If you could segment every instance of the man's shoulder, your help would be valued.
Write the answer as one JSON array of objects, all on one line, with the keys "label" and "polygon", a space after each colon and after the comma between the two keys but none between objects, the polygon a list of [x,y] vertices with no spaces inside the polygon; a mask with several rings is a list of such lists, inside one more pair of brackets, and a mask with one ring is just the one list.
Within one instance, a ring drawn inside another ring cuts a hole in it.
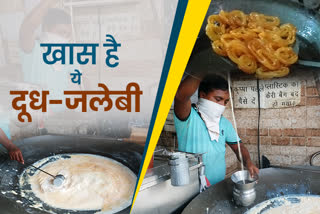
[{"label": "man's shoulder", "polygon": [[220,124],[224,126],[232,126],[232,125],[231,121],[226,118],[227,117],[221,116],[221,120]]},{"label": "man's shoulder", "polygon": [[39,58],[39,54],[43,54],[41,52],[40,46],[40,42],[39,40],[35,40],[34,45],[31,51],[27,52],[25,52],[25,51],[21,49],[20,53],[21,57],[35,57]]},{"label": "man's shoulder", "polygon": [[189,116],[184,120],[180,120],[176,115],[174,111],[173,113],[175,120],[176,120],[180,122],[187,122],[194,119],[195,118],[199,117],[200,119],[200,116],[197,110],[192,106],[190,112]]},{"label": "man's shoulder", "polygon": [[[181,131],[193,130],[197,132],[201,129],[205,127],[202,119],[199,114],[195,109],[191,108],[190,114],[189,115],[187,119],[182,121],[175,115],[174,116],[174,122],[177,133]],[[206,130],[205,128],[204,130]]]},{"label": "man's shoulder", "polygon": [[225,123],[231,123],[227,118],[222,115],[221,117],[221,121]]}]

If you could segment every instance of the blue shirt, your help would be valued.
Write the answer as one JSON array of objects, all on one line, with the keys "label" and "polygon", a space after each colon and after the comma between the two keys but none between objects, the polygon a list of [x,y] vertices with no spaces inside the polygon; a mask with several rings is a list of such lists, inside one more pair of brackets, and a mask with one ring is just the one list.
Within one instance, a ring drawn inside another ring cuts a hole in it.
[{"label": "blue shirt", "polygon": [[[40,86],[45,90],[49,90],[50,94],[48,97],[49,100],[54,99],[60,99],[64,97],[64,90],[68,89],[71,82],[71,78],[70,73],[73,73],[75,69],[80,69],[78,64],[71,65],[67,64],[58,66],[59,70],[54,70],[54,66],[46,64],[43,60],[43,53],[46,52],[45,48],[40,47],[40,42],[36,40],[34,47],[30,53],[21,52],[21,57],[22,69],[24,77],[24,81],[27,83],[34,84]],[[55,112],[59,112],[65,109],[62,105],[58,105],[52,106],[51,104],[50,109]],[[66,53],[66,59],[68,56]]]},{"label": "blue shirt", "polygon": [[205,166],[205,174],[211,185],[213,185],[221,181],[225,178],[226,170],[225,156],[226,144],[237,144],[237,138],[240,140],[235,131],[232,125],[226,118],[222,116],[220,120],[219,125],[220,134],[218,142],[215,140],[211,140],[206,126],[204,122],[196,110],[192,107],[189,117],[184,121],[179,120],[174,114],[175,127],[177,135],[178,143],[178,147],[180,151],[195,153],[205,153],[203,159]]},{"label": "blue shirt", "polygon": [[11,139],[11,135],[9,126],[10,122],[9,117],[8,117],[4,115],[0,114],[1,115],[2,115],[0,122],[0,127],[6,135],[9,138],[7,139]]},{"label": "blue shirt", "polygon": [[52,94],[56,98],[61,98],[61,95],[63,95],[63,90],[68,89],[69,82],[71,78],[70,77],[70,73],[74,71],[71,66],[67,64],[59,66],[60,70],[55,72],[53,65],[46,64],[43,60],[43,52],[47,52],[44,48],[40,47],[40,43],[36,39],[34,47],[30,53],[21,52],[22,69],[24,76],[24,82],[34,84],[41,86],[46,89],[50,89],[50,95]]}]

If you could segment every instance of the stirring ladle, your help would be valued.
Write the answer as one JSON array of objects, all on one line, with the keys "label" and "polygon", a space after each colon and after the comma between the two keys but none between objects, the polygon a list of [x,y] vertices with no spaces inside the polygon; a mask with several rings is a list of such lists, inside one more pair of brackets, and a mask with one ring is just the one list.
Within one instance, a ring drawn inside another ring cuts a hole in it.
[{"label": "stirring ladle", "polygon": [[54,186],[58,186],[57,187],[61,186],[63,182],[65,179],[65,177],[63,175],[59,174],[55,176],[39,168],[34,166],[34,165],[31,164],[30,166],[31,166],[50,176],[54,178],[53,181]]}]

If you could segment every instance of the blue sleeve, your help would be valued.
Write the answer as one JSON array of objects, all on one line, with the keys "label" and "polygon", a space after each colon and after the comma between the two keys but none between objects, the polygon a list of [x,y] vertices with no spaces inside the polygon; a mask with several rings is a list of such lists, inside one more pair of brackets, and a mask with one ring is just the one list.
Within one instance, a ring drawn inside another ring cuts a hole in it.
[{"label": "blue sleeve", "polygon": [[190,112],[190,113],[187,119],[183,120],[180,120],[175,114],[174,112],[173,116],[174,114],[174,122],[176,130],[176,132],[181,131],[188,129],[189,126],[192,120],[196,115],[197,114],[198,114],[194,108],[192,106]]},{"label": "blue sleeve", "polygon": [[179,130],[187,128],[187,124],[189,123],[192,112],[192,107],[189,115],[186,120],[181,120],[177,117],[175,113],[173,114],[174,116],[174,122],[176,130]]},{"label": "blue sleeve", "polygon": [[193,133],[189,131],[192,126],[194,120],[193,118],[197,113],[192,107],[190,113],[190,114],[186,120],[180,120],[174,113],[174,122],[177,136],[178,144],[178,149],[181,151],[185,151],[189,150],[186,148],[192,146],[192,143],[188,145],[188,142],[193,142],[193,138],[192,135],[189,134]]},{"label": "blue sleeve", "polygon": [[237,134],[235,130],[230,121],[224,118],[223,119],[225,120],[226,132],[226,143],[230,145],[234,144],[238,144],[237,143],[238,140],[241,144],[241,140]]},{"label": "blue sleeve", "polygon": [[10,122],[9,119],[3,118],[0,120],[0,129],[2,129],[4,133],[5,133],[9,140],[10,138],[11,140],[11,135],[9,126]]}]

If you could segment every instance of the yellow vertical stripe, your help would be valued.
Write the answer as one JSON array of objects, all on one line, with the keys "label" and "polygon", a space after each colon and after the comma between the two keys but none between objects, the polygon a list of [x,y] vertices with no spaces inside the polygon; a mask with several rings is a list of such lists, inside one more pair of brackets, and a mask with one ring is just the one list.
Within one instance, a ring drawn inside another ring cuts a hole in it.
[{"label": "yellow vertical stripe", "polygon": [[149,143],[149,146],[142,169],[137,186],[136,191],[133,202],[132,207],[134,210],[134,204],[144,177],[158,140],[174,98],[176,92],[180,82],[188,61],[205,16],[211,1],[212,0],[189,0],[182,25],[179,36],[166,83],[156,119]]}]

